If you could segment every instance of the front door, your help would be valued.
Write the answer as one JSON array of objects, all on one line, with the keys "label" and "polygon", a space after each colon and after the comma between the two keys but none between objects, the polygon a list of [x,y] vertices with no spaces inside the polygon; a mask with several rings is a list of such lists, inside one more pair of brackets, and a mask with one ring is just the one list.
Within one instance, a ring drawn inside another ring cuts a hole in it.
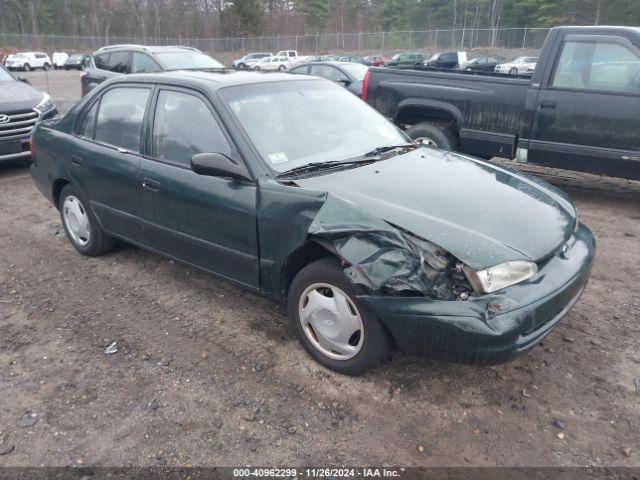
[{"label": "front door", "polygon": [[258,243],[256,221],[256,184],[195,174],[190,167],[190,160],[196,153],[222,153],[240,160],[209,102],[200,94],[189,90],[165,88],[160,89],[155,100],[155,111],[149,122],[151,133],[148,145],[148,155],[142,161],[139,179],[142,190],[142,216],[147,242],[155,249],[168,255],[251,287],[259,287]]},{"label": "front door", "polygon": [[558,61],[549,80],[549,85],[539,93],[529,150],[529,161],[549,166],[636,179],[640,179],[640,144],[638,112],[640,112],[640,49],[625,37],[594,35],[569,35],[564,40]]},{"label": "front door", "polygon": [[139,220],[139,192],[138,177],[140,165],[144,121],[151,96],[151,86],[120,86],[107,90],[88,107],[81,117],[74,140],[74,148],[69,153],[71,165],[70,174],[73,180],[84,193],[106,232],[137,242],[141,241],[141,228]]}]

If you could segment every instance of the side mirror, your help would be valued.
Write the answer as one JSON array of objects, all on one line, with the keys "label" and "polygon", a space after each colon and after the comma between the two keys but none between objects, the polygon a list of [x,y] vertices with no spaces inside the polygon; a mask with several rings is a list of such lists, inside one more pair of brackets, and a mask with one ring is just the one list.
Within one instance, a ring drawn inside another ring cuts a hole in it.
[{"label": "side mirror", "polygon": [[344,78],[342,79],[337,80],[337,82],[347,87],[350,85],[351,85],[351,81],[347,79]]},{"label": "side mirror", "polygon": [[193,156],[191,160],[191,168],[194,173],[201,175],[225,178],[231,178],[235,180],[239,180],[252,181],[251,177],[245,166],[221,153],[201,153]]}]

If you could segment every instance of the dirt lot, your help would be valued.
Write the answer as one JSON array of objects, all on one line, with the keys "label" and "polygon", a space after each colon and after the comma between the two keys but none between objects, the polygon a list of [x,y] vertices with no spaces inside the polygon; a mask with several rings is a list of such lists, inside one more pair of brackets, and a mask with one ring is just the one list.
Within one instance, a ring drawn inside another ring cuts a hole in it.
[{"label": "dirt lot", "polygon": [[[56,465],[311,465],[360,464],[391,465],[593,465],[640,466],[640,399],[633,382],[640,374],[640,304],[636,285],[640,274],[640,201],[638,195],[605,196],[597,191],[570,190],[583,220],[597,236],[598,255],[591,282],[579,303],[540,347],[510,364],[492,367],[460,366],[396,354],[392,361],[362,377],[350,378],[327,371],[308,358],[293,336],[280,309],[268,301],[185,266],[128,246],[100,258],[82,258],[65,239],[56,210],[37,192],[23,164],[0,166],[0,452],[0,466]],[[117,340],[120,352],[105,356],[104,346]],[[30,422],[25,412],[38,414]]]}]

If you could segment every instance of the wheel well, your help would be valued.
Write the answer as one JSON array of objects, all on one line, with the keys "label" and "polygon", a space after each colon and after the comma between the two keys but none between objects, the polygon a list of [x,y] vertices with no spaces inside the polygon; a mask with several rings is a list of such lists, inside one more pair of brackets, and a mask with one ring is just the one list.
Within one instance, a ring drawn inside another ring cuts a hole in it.
[{"label": "wheel well", "polygon": [[323,257],[336,256],[329,248],[315,241],[307,241],[305,244],[294,251],[286,258],[281,273],[281,295],[284,302],[286,303],[289,287],[296,275],[305,267],[311,263]]},{"label": "wheel well", "polygon": [[60,194],[65,185],[71,182],[64,179],[58,179],[53,183],[52,190],[52,199],[55,206],[59,209]]},{"label": "wheel well", "polygon": [[402,110],[397,117],[397,123],[403,125],[408,125],[412,126],[420,123],[427,122],[436,123],[452,130],[457,134],[458,130],[458,126],[456,118],[449,112],[445,110],[436,108],[409,107]]}]

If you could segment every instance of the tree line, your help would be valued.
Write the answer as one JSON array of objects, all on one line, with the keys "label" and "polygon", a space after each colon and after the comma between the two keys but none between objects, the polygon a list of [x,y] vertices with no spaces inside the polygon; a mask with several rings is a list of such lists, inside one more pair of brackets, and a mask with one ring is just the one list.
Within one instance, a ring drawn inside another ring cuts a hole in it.
[{"label": "tree line", "polygon": [[343,32],[488,28],[513,27],[540,27],[560,25],[588,25],[599,24],[640,25],[640,0],[0,0],[0,34],[39,34],[80,36],[133,37],[148,40],[163,38],[202,38],[235,36],[288,35]]}]

